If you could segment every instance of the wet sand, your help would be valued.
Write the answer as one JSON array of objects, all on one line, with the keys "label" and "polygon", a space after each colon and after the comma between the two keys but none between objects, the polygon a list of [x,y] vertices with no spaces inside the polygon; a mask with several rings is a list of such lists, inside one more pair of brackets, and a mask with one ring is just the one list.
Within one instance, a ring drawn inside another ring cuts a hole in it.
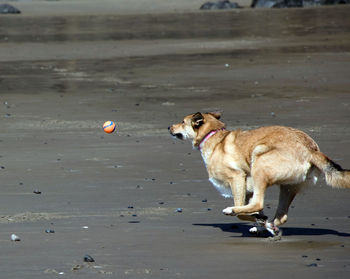
[{"label": "wet sand", "polygon": [[[1,278],[50,278],[60,276],[70,278],[211,278],[243,277],[326,278],[348,278],[350,264],[349,191],[329,188],[323,181],[299,195],[291,206],[288,223],[283,228],[283,239],[277,242],[248,234],[249,224],[221,214],[222,209],[232,204],[231,200],[221,198],[209,182],[199,152],[192,149],[190,143],[174,140],[168,135],[167,126],[182,120],[184,115],[198,111],[223,110],[223,119],[230,129],[248,129],[265,125],[287,125],[306,131],[319,143],[321,150],[345,168],[350,168],[350,55],[350,9],[346,6],[304,9],[252,10],[221,12],[136,11],[128,13],[71,14],[67,12],[49,16],[32,13],[0,17],[0,172],[1,178],[0,213],[0,262]],[[278,193],[276,187],[267,190],[266,213],[272,218],[277,204]],[[101,126],[106,119],[118,122],[118,131],[110,135],[103,133]],[[82,262],[87,253],[97,262],[89,264]],[[14,243],[10,239],[13,232],[22,240]],[[44,233],[51,228],[55,233]]]}]

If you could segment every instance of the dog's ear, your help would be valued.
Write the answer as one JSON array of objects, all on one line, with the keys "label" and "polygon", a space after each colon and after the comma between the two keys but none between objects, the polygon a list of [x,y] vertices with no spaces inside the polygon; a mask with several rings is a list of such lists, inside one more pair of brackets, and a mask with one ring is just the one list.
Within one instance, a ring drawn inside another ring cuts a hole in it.
[{"label": "dog's ear", "polygon": [[192,117],[192,127],[197,129],[204,123],[204,119],[203,115],[199,112],[195,113]]},{"label": "dog's ear", "polygon": [[212,115],[214,117],[219,120],[221,117],[221,113],[219,112],[208,112],[208,114]]}]

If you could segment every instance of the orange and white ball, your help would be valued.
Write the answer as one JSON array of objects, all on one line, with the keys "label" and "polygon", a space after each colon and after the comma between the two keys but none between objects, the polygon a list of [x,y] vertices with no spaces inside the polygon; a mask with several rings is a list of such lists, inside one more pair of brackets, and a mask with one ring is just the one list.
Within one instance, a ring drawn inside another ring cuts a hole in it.
[{"label": "orange and white ball", "polygon": [[107,121],[103,124],[103,128],[104,132],[108,133],[112,133],[114,132],[116,128],[116,124],[112,121]]}]

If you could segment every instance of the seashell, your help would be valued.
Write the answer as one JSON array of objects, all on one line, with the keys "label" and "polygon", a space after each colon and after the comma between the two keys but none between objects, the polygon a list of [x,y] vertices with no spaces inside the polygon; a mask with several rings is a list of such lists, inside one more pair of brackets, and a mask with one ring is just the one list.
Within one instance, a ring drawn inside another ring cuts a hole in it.
[{"label": "seashell", "polygon": [[20,241],[19,235],[18,237],[16,234],[12,234],[11,237],[11,241]]}]

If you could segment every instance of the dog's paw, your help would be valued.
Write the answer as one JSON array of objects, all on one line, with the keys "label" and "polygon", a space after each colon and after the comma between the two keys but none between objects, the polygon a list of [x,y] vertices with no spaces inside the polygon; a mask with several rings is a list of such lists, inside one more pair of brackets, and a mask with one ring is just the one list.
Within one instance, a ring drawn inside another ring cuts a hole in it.
[{"label": "dog's paw", "polygon": [[278,227],[273,224],[274,223],[266,222],[265,224],[265,228],[273,237],[278,236],[282,235],[281,234],[281,232]]},{"label": "dog's paw", "polygon": [[223,210],[223,214],[227,215],[231,215],[232,216],[236,215],[234,211],[234,207],[228,207]]},{"label": "dog's paw", "polygon": [[264,227],[260,226],[255,226],[249,229],[249,233],[251,233],[251,234],[259,236],[264,234],[267,230]]}]

